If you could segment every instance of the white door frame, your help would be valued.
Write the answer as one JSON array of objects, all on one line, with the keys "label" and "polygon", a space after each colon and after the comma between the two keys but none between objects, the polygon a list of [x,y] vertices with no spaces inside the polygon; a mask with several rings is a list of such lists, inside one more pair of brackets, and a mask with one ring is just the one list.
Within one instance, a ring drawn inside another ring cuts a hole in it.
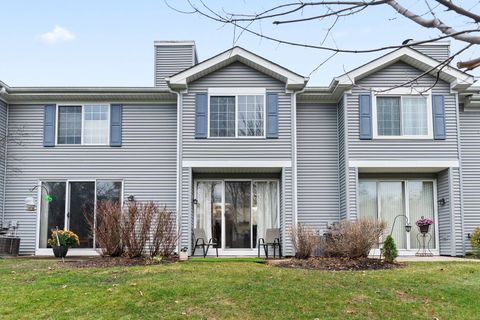
[{"label": "white door frame", "polygon": [[[194,187],[194,197],[197,198],[197,182],[220,182],[222,186],[221,196],[222,198],[221,211],[222,209],[221,218],[221,248],[218,248],[219,254],[228,256],[228,255],[232,256],[255,255],[257,252],[257,248],[252,247],[255,240],[253,237],[253,184],[256,182],[276,182],[277,186],[277,228],[280,224],[280,183],[279,179],[245,179],[239,178],[227,179],[229,178],[221,179],[214,179],[202,178],[202,179],[193,179]],[[250,188],[251,188],[250,207],[250,225],[251,235],[250,240],[251,244],[250,248],[225,248],[225,235],[226,237],[225,228],[225,183],[230,181],[246,181],[251,183]],[[194,217],[193,225],[195,228],[197,217],[197,207],[195,204],[193,213]],[[209,255],[215,255],[215,250],[209,250]]]},{"label": "white door frame", "polygon": [[[367,178],[363,178],[358,180],[360,180],[377,182],[377,219],[380,212],[380,197],[378,197],[378,183],[383,182],[404,182],[403,190],[405,194],[404,202],[405,210],[404,214],[407,216],[409,221],[413,229],[415,226],[415,222],[410,220],[409,207],[409,190],[408,181],[418,181],[433,182],[433,206],[434,214],[433,218],[434,222],[435,240],[435,249],[429,249],[435,255],[439,255],[439,242],[438,219],[437,187],[437,179],[433,178]],[[411,249],[411,243],[410,236],[407,236],[407,249],[398,249],[399,256],[414,256],[418,249]],[[379,255],[380,253],[379,249],[375,249],[370,253],[373,255]],[[388,233],[391,230],[387,230]]]}]

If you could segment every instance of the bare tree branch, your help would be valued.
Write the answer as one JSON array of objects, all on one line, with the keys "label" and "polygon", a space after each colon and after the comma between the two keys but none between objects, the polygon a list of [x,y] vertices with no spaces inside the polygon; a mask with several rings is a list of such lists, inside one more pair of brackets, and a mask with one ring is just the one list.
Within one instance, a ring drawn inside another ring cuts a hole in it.
[{"label": "bare tree branch", "polygon": [[443,5],[449,9],[454,11],[459,14],[470,18],[479,24],[480,20],[480,16],[474,13],[454,4],[453,1],[441,0],[435,0],[439,3]]}]

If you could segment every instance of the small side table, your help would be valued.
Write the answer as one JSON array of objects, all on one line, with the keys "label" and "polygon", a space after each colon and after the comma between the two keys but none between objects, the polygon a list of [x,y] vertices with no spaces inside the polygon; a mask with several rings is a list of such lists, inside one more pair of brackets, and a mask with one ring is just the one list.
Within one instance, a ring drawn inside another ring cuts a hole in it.
[{"label": "small side table", "polygon": [[419,245],[419,249],[415,255],[421,257],[429,257],[433,256],[433,254],[430,250],[429,248],[432,237],[429,233],[419,233],[417,236],[417,241]]}]

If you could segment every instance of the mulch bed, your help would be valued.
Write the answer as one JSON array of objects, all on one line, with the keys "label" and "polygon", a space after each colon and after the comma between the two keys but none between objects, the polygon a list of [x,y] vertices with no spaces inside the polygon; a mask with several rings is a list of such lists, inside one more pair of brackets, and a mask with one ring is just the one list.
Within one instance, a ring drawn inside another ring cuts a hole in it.
[{"label": "mulch bed", "polygon": [[161,259],[141,258],[132,258],[132,259],[124,257],[90,257],[88,258],[79,258],[77,259],[67,258],[64,264],[60,259],[59,264],[64,265],[69,267],[82,268],[101,268],[121,266],[143,266],[164,264],[178,262],[178,257],[165,258]]},{"label": "mulch bed", "polygon": [[388,263],[380,259],[366,258],[355,259],[333,258],[325,258],[313,257],[308,259],[299,259],[281,260],[274,263],[275,266],[286,268],[296,268],[317,270],[336,271],[352,271],[375,270],[391,269],[403,267],[404,265],[400,263]]}]

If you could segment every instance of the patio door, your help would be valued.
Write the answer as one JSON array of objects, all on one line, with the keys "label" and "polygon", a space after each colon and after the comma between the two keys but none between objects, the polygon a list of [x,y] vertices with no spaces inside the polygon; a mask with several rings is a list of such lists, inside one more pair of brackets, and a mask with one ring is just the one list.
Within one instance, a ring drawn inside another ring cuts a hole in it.
[{"label": "patio door", "polygon": [[259,237],[265,237],[266,229],[279,227],[279,202],[278,181],[274,180],[263,181],[251,180],[196,180],[195,186],[194,227],[204,229],[207,238],[215,238],[219,243],[221,249],[229,250],[244,249],[251,250],[256,247]]},{"label": "patio door", "polygon": [[80,242],[79,248],[93,248],[94,239],[90,229],[88,221],[93,221],[94,217],[95,199],[95,182],[91,181],[92,182],[69,182],[69,187],[67,215],[67,228],[73,231],[79,236]]}]

